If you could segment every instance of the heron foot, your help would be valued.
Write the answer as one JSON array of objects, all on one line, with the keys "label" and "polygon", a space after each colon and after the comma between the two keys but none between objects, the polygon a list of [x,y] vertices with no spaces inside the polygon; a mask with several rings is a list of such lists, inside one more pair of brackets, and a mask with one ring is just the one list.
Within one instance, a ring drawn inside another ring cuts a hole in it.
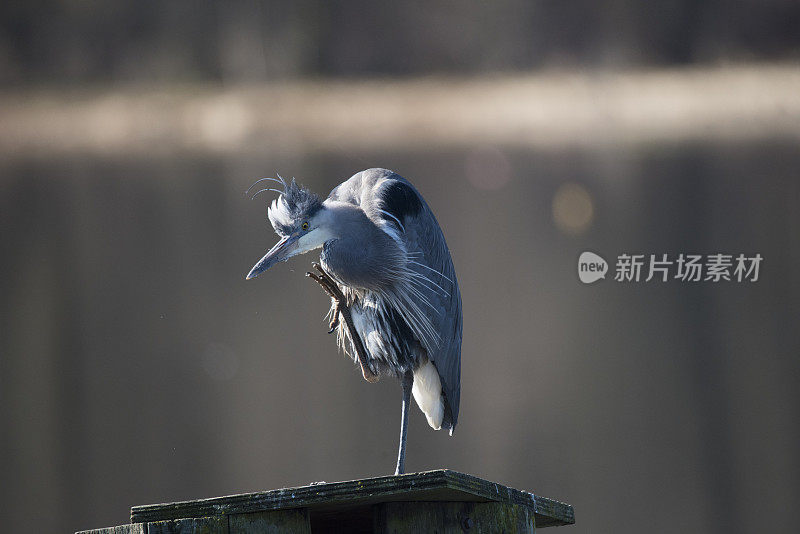
[{"label": "heron foot", "polygon": [[313,268],[320,273],[306,272],[306,276],[317,282],[323,289],[335,302],[335,308],[332,320],[329,325],[330,329],[328,333],[332,333],[339,323],[339,316],[344,318],[346,330],[355,348],[361,368],[363,378],[370,383],[378,382],[380,376],[373,371],[369,365],[369,360],[361,338],[355,328],[349,308],[346,303],[346,298],[330,275],[317,263],[312,263]]},{"label": "heron foot", "polygon": [[339,317],[341,310],[341,304],[337,299],[333,316],[329,324],[329,329],[328,334],[332,334],[339,324]]},{"label": "heron foot", "polygon": [[306,272],[306,276],[317,282],[322,288],[335,302],[335,308],[332,319],[329,324],[329,329],[328,334],[333,333],[336,328],[339,324],[339,316],[343,306],[345,306],[346,299],[334,281],[322,267],[316,263],[312,263],[312,266],[319,271],[319,274],[310,272]]}]

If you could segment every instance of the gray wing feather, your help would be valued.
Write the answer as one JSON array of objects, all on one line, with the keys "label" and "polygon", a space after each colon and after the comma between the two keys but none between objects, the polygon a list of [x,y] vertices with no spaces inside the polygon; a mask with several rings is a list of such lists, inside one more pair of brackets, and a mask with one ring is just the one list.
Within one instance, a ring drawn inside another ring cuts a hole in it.
[{"label": "gray wing feather", "polygon": [[372,220],[378,219],[397,226],[411,260],[420,264],[409,264],[413,270],[429,279],[434,284],[424,283],[416,285],[421,297],[414,297],[422,309],[430,310],[432,323],[440,338],[437,347],[428,356],[433,362],[440,376],[447,403],[444,425],[453,429],[457,424],[460,399],[460,369],[462,333],[462,320],[461,297],[451,256],[440,227],[434,215],[418,191],[403,177],[385,169],[371,169],[358,173],[332,191],[329,198],[360,205]]},{"label": "gray wing feather", "polygon": [[424,295],[437,311],[432,318],[432,322],[440,337],[440,342],[434,354],[429,354],[439,373],[452,415],[452,427],[457,423],[460,397],[460,362],[462,331],[462,321],[461,298],[451,257],[442,232],[432,212],[426,207],[416,216],[407,216],[404,221],[406,242],[410,253],[418,249],[421,253],[420,257],[414,259],[432,270],[413,265],[422,274],[428,277],[442,288],[432,287],[420,288]]}]

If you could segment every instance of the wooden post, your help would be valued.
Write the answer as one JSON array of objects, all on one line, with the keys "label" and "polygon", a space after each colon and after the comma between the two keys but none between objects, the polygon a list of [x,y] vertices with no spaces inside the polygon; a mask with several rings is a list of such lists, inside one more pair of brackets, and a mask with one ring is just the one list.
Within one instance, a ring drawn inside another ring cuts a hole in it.
[{"label": "wooden post", "polygon": [[398,534],[423,532],[456,533],[533,533],[536,528],[574,524],[574,513],[570,505],[450,470],[437,470],[425,472],[305,486],[175,503],[135,506],[131,510],[131,524],[82,532],[77,534],[173,534],[196,533],[223,534],[351,532],[356,533]]}]

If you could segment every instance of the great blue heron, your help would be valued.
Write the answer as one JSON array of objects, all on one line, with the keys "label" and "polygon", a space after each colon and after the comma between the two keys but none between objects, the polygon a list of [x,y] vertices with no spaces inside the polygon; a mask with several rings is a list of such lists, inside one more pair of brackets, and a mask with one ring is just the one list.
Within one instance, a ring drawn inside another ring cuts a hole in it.
[{"label": "great blue heron", "polygon": [[293,256],[321,248],[320,265],[313,264],[319,273],[308,273],[332,298],[330,332],[336,330],[338,345],[360,363],[364,378],[373,383],[382,375],[395,375],[402,383],[402,413],[399,451],[395,474],[403,474],[410,398],[412,394],[431,427],[438,430],[444,427],[453,433],[458,417],[460,394],[460,359],[462,335],[461,298],[451,257],[442,232],[431,210],[413,185],[400,175],[386,169],[369,169],[356,174],[333,189],[326,200],[292,181],[270,178],[281,183],[283,190],[265,189],[280,193],[268,209],[269,220],[281,238],[248,273],[247,279],[254,278],[275,264]]}]

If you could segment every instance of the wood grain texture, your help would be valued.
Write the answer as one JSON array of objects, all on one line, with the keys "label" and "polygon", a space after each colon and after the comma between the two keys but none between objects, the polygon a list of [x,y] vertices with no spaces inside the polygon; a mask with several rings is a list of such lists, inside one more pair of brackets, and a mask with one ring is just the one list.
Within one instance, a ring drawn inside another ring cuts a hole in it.
[{"label": "wood grain texture", "polygon": [[517,533],[522,534],[533,534],[535,530],[533,515],[525,506],[495,502],[475,503],[469,502],[393,502],[377,505],[373,533],[378,534],[414,534],[422,532],[436,532],[440,534],[462,534],[466,532],[473,534]]},{"label": "wood grain texture", "polygon": [[147,525],[147,534],[228,534],[228,518],[224,516],[217,516],[213,517],[205,517],[149,522]]},{"label": "wood grain texture", "polygon": [[81,531],[75,533],[77,534],[148,534],[147,532],[146,525],[139,523],[133,523],[135,524],[131,524]]},{"label": "wood grain texture", "polygon": [[311,527],[308,509],[291,509],[232,515],[229,519],[229,534],[311,534]]},{"label": "wood grain texture", "polygon": [[220,515],[229,515],[295,508],[308,508],[314,521],[314,513],[335,509],[400,501],[497,502],[522,506],[534,514],[535,523],[538,528],[550,526],[571,524],[575,523],[573,508],[567,504],[484,480],[473,476],[448,470],[438,470],[425,472],[314,485],[182,502],[137,506],[131,508],[131,519],[132,523]]}]

